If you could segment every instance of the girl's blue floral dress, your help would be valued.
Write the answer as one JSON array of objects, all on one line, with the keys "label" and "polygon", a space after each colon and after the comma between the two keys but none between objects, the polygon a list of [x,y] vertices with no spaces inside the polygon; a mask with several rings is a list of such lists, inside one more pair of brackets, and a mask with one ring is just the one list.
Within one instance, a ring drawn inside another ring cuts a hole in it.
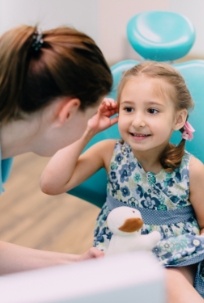
[{"label": "girl's blue floral dress", "polygon": [[129,145],[118,140],[115,147],[110,165],[110,171],[108,175],[107,194],[107,199],[98,217],[94,237],[94,245],[105,252],[112,235],[106,224],[107,215],[113,208],[125,205],[139,209],[145,223],[142,229],[142,234],[147,234],[154,230],[160,231],[161,236],[161,240],[153,250],[154,253],[164,267],[178,267],[196,264],[197,268],[194,286],[204,298],[204,236],[199,236],[199,227],[193,209],[189,200],[189,163],[191,155],[186,152],[182,160],[180,167],[169,173],[163,169],[157,174],[145,171],[135,157]]}]

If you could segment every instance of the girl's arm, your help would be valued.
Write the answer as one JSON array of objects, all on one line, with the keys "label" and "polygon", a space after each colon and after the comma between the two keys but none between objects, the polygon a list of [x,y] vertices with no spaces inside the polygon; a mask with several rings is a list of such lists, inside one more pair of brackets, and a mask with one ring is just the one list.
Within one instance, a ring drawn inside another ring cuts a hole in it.
[{"label": "girl's arm", "polygon": [[204,166],[202,162],[193,156],[190,162],[190,200],[195,212],[198,223],[200,227],[201,233],[202,234],[204,234]]},{"label": "girl's arm", "polygon": [[84,148],[93,136],[97,133],[109,127],[117,122],[117,117],[110,119],[111,116],[117,112],[117,106],[115,102],[111,103],[109,99],[101,104],[96,115],[88,121],[87,127],[81,138],[72,144],[60,150],[51,158],[43,172],[41,177],[40,184],[42,191],[48,194],[53,195],[59,194],[65,192],[78,185],[102,167],[108,166],[108,158],[112,153],[115,140],[105,140],[98,143],[91,147],[91,148],[81,155]]}]

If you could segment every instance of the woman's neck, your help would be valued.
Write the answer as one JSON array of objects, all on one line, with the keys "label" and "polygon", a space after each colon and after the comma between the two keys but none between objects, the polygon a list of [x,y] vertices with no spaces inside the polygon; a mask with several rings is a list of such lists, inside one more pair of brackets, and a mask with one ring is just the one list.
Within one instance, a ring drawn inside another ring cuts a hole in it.
[{"label": "woman's neck", "polygon": [[10,122],[3,126],[0,131],[0,141],[2,156],[2,158],[8,158],[13,157],[20,154],[28,152],[32,152],[33,146],[35,139],[37,131],[37,127],[39,127],[39,126],[36,120],[34,118],[33,120],[29,118],[29,122],[28,120],[21,120]]}]

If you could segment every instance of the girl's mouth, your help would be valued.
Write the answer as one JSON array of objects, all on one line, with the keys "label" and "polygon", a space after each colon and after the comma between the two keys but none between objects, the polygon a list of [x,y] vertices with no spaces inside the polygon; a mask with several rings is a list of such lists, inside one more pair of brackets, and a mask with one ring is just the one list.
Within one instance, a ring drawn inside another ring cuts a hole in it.
[{"label": "girl's mouth", "polygon": [[142,138],[152,136],[150,134],[146,134],[136,133],[131,133],[130,131],[130,134],[134,137]]}]

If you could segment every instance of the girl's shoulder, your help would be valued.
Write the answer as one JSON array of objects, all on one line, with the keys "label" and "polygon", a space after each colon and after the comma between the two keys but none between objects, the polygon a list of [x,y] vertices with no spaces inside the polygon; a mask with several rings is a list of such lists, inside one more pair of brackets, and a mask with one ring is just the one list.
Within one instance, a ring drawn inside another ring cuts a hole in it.
[{"label": "girl's shoulder", "polygon": [[189,169],[192,171],[204,171],[204,166],[203,162],[196,157],[194,155],[190,154],[189,161]]},{"label": "girl's shoulder", "polygon": [[107,170],[108,170],[110,162],[114,152],[115,146],[116,146],[118,141],[115,139],[105,139],[103,140],[98,142],[90,148],[95,151],[94,152],[94,153],[103,160],[104,165],[106,169]]},{"label": "girl's shoulder", "polygon": [[191,162],[192,164],[195,160],[197,163],[197,159],[199,163],[200,161],[200,160],[196,158],[193,154],[189,153],[186,149],[182,158],[181,165],[181,167],[188,167],[190,170]]},{"label": "girl's shoulder", "polygon": [[189,163],[189,171],[190,179],[195,181],[201,178],[204,178],[204,166],[203,162],[193,155],[191,153]]},{"label": "girl's shoulder", "polygon": [[105,139],[103,140],[102,140],[98,142],[94,145],[93,146],[92,148],[95,148],[104,152],[105,151],[112,151],[112,153],[114,149],[116,144],[118,141],[114,139]]}]

